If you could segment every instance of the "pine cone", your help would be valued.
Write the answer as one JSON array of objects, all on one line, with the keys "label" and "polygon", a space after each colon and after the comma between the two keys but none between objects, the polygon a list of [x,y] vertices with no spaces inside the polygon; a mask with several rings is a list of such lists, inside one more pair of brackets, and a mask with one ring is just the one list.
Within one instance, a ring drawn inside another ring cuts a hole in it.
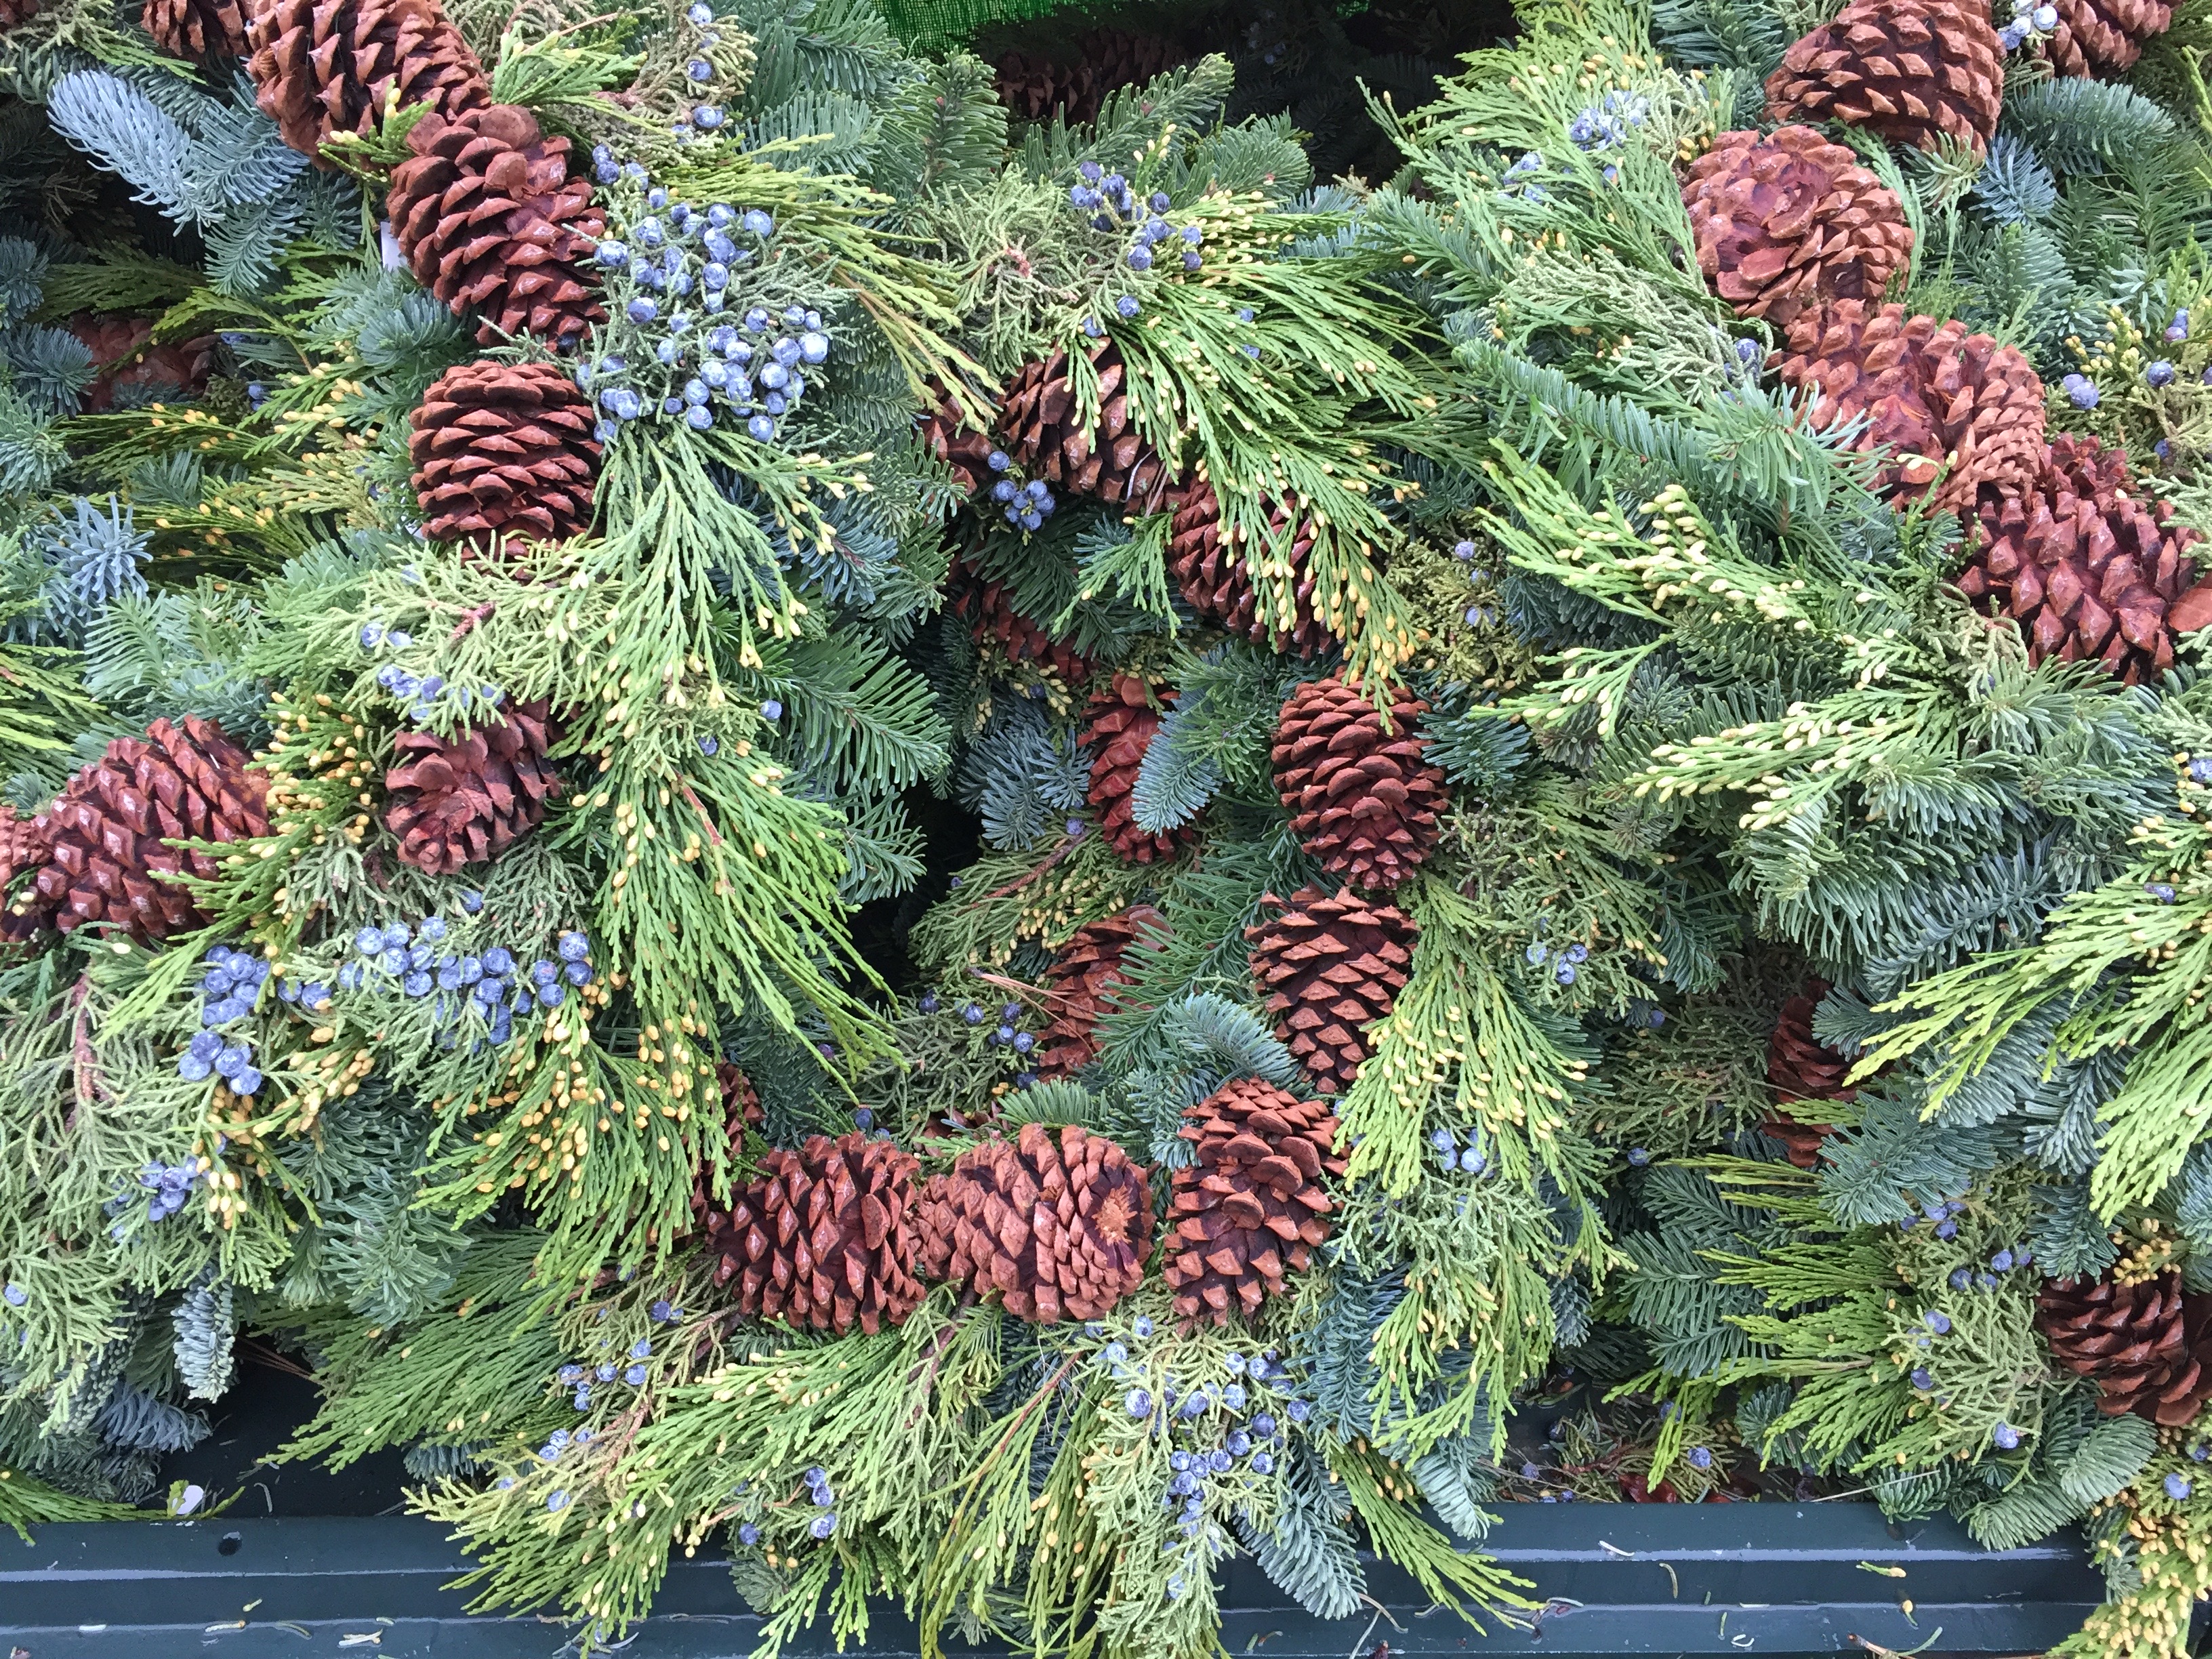
[{"label": "pine cone", "polygon": [[[1227,632],[1310,659],[1332,638],[1312,609],[1315,582],[1309,568],[1314,535],[1310,520],[1302,517],[1285,553],[1267,555],[1273,561],[1288,560],[1295,609],[1290,618],[1263,619],[1243,557],[1220,540],[1220,501],[1211,483],[1200,477],[1182,489],[1171,526],[1167,563],[1184,600],[1200,618],[1218,623]],[[1271,529],[1279,533],[1288,520],[1283,503],[1269,502]]]},{"label": "pine cone", "polygon": [[921,1255],[928,1276],[958,1282],[972,1297],[1000,1297],[1006,1311],[1033,1324],[1100,1318],[1140,1285],[1152,1231],[1152,1200],[1145,1175],[1114,1142],[1070,1124],[1054,1131],[1034,1121],[1023,1126],[1015,1142],[990,1139],[961,1154],[950,1175],[931,1179],[920,1205]]},{"label": "pine cone", "polygon": [[40,819],[20,817],[12,807],[0,804],[0,941],[20,942],[53,921],[51,907],[46,905],[28,879],[16,891],[19,878],[29,878],[47,863],[52,851],[46,824]]},{"label": "pine cone", "polygon": [[[734,1169],[743,1157],[745,1133],[758,1130],[764,1121],[764,1110],[757,1091],[746,1073],[735,1064],[725,1061],[717,1064],[716,1073],[726,1128],[728,1164]],[[713,1200],[707,1186],[706,1172],[702,1168],[696,1179],[692,1208],[696,1226],[711,1229],[718,1216],[726,1215]]]},{"label": "pine cone", "polygon": [[384,780],[390,800],[383,822],[400,841],[398,855],[404,862],[434,875],[446,875],[495,856],[542,820],[548,800],[560,793],[561,781],[544,757],[555,732],[549,731],[548,703],[541,701],[508,708],[493,722],[451,742],[425,732],[404,732],[394,741],[398,758]]},{"label": "pine cone", "polygon": [[1000,423],[1009,453],[1030,477],[1043,478],[1068,492],[1125,504],[1132,514],[1154,514],[1166,506],[1170,481],[1158,456],[1132,427],[1124,382],[1127,368],[1118,348],[1109,338],[1090,348],[1089,356],[1098,374],[1099,416],[1095,428],[1075,428],[1076,397],[1066,349],[1056,347],[1048,359],[1027,362],[1009,385],[1001,400]]},{"label": "pine cone", "polygon": [[2058,15],[2058,25],[2045,41],[2045,57],[2059,76],[2075,77],[2122,74],[2134,66],[2148,40],[2166,31],[2172,24],[2172,7],[2163,0],[2051,0]]},{"label": "pine cone", "polygon": [[2184,1293],[2179,1272],[2170,1267],[2154,1279],[2125,1285],[2109,1278],[2089,1281],[2064,1278],[2046,1282],[2039,1296],[2036,1320],[2056,1359],[2076,1374],[2096,1381],[2100,1391],[2100,1411],[2110,1416],[2132,1412],[2167,1427],[2191,1424],[2212,1391],[2212,1297]]},{"label": "pine cone", "polygon": [[319,148],[338,133],[371,137],[388,105],[397,110],[423,103],[448,120],[490,102],[490,87],[477,58],[432,0],[260,0],[247,19],[248,67],[260,108],[276,121],[284,142],[324,167]]},{"label": "pine cone", "polygon": [[239,0],[144,0],[141,25],[163,51],[176,58],[203,63],[219,58],[240,58],[246,52],[246,22]]},{"label": "pine cone", "polygon": [[1034,1068],[1043,1078],[1073,1074],[1097,1056],[1095,1029],[1098,1018],[1107,1011],[1109,991],[1131,981],[1122,964],[1129,948],[1142,945],[1146,929],[1156,934],[1165,928],[1160,913],[1149,905],[1136,905],[1115,916],[1079,928],[1061,949],[1044,978],[1053,1012],[1035,1054]]},{"label": "pine cone", "polygon": [[1287,903],[1270,892],[1261,903],[1281,911],[1273,919],[1246,929],[1252,974],[1275,1024],[1275,1034],[1304,1065],[1321,1093],[1348,1091],[1370,1051],[1363,1034],[1370,1025],[1389,1015],[1407,979],[1419,928],[1403,912],[1389,903],[1366,904],[1345,887],[1332,896],[1310,885],[1297,891]]},{"label": "pine cone", "polygon": [[763,1174],[734,1201],[728,1214],[709,1217],[708,1248],[720,1257],[714,1276],[718,1286],[736,1281],[735,1300],[745,1316],[780,1320],[794,1328],[842,1335],[856,1324],[867,1334],[904,1321],[924,1294],[912,1271],[918,1241],[912,1219],[918,1160],[890,1142],[854,1132],[836,1139],[814,1135],[799,1152],[771,1147],[759,1160]]},{"label": "pine cone", "polygon": [[1695,237],[1699,267],[1741,317],[1763,317],[1784,329],[1806,307],[1830,299],[1879,301],[1892,275],[1907,267],[1913,236],[1899,199],[1850,150],[1808,127],[1787,125],[1764,137],[1755,131],[1726,131],[1689,167],[1682,192]]},{"label": "pine cone", "polygon": [[1832,990],[1828,981],[1809,976],[1800,991],[1783,1003],[1769,1041],[1767,1078],[1779,1101],[1789,1103],[1804,1100],[1850,1102],[1857,1091],[1844,1082],[1853,1061],[1820,1042],[1814,1034],[1813,1021],[1818,1005]]},{"label": "pine cone", "polygon": [[1018,49],[1002,55],[996,66],[996,96],[1018,118],[1034,122],[1049,119],[1057,108],[1070,126],[1097,119],[1106,96],[1118,88],[1147,82],[1188,60],[1188,55],[1166,38],[1109,28],[1089,30],[1074,43],[1078,61],[1066,64]]},{"label": "pine cone", "polygon": [[1763,1119],[1758,1126],[1760,1133],[1782,1146],[1789,1162],[1799,1170],[1816,1169],[1828,1135],[1834,1133],[1836,1126],[1829,1123],[1805,1121],[1778,1113]]},{"label": "pine cone", "polygon": [[948,576],[953,594],[950,608],[956,617],[975,616],[973,636],[979,643],[988,636],[999,640],[1011,662],[1036,661],[1054,671],[1064,683],[1074,687],[1090,678],[1093,667],[1089,660],[1066,644],[1054,641],[1042,625],[1016,611],[1004,583],[985,580],[961,561],[956,560]]},{"label": "pine cone", "polygon": [[137,387],[148,388],[143,396],[159,393],[191,398],[204,391],[214,364],[215,337],[204,337],[179,343],[152,344],[155,319],[137,316],[98,316],[87,312],[71,316],[64,325],[88,350],[99,371],[82,395],[80,407],[86,413],[104,412],[116,406],[118,396]]},{"label": "pine cone", "polygon": [[550,542],[577,535],[590,525],[600,445],[593,437],[592,405],[568,376],[547,362],[509,364],[479,359],[451,368],[430,386],[414,416],[410,449],[415,469],[412,482],[424,512],[423,535],[431,540],[466,541],[496,556],[504,554],[509,537]]},{"label": "pine cone", "polygon": [[758,1130],[764,1122],[764,1109],[758,1092],[747,1073],[734,1063],[725,1061],[717,1064],[716,1073],[725,1117],[732,1127],[733,1144],[741,1139],[742,1130]]},{"label": "pine cone", "polygon": [[587,276],[591,255],[604,226],[586,179],[568,177],[568,139],[544,137],[531,112],[514,105],[488,105],[447,119],[434,112],[422,118],[407,134],[410,157],[394,170],[386,204],[393,231],[417,280],[459,314],[474,307],[485,313],[477,336],[483,344],[526,332],[556,343],[572,341],[605,315]]},{"label": "pine cone", "polygon": [[998,448],[991,435],[973,427],[957,400],[940,381],[933,380],[928,387],[932,402],[916,417],[916,429],[928,452],[948,467],[960,488],[971,496],[985,487],[993,476],[988,459]]},{"label": "pine cone", "polygon": [[153,943],[205,921],[185,888],[158,877],[179,873],[211,880],[219,872],[212,856],[162,844],[180,838],[227,843],[267,835],[264,777],[212,721],[187,716],[180,726],[156,720],[140,738],[111,741],[102,758],[76,774],[55,801],[34,822],[30,834],[46,842],[46,860],[33,879],[28,904],[64,933],[94,922],[119,927],[141,943]]},{"label": "pine cone", "polygon": [[2199,538],[2195,530],[2170,524],[2172,504],[2133,493],[2124,452],[2104,450],[2097,439],[2062,436],[2049,445],[2039,475],[2025,494],[1984,489],[1979,503],[1980,542],[1957,584],[1970,599],[2018,621],[2032,659],[2096,660],[2130,685],[2163,673],[2173,663],[2173,637],[2212,623],[2212,577],[2200,578],[2187,550]]},{"label": "pine cone", "polygon": [[1979,157],[1995,132],[2003,87],[2003,50],[1985,8],[1963,0],[1853,0],[1832,21],[1796,41],[1765,85],[1773,120],[1814,125],[1829,118],[1868,128],[1896,143],[1931,150],[1943,136],[1969,145]]},{"label": "pine cone", "polygon": [[1256,1079],[1232,1080],[1188,1111],[1180,1136],[1196,1146],[1195,1164],[1172,1173],[1168,1235],[1163,1243],[1163,1277],[1176,1291],[1175,1310],[1187,1323],[1225,1323],[1233,1305],[1250,1316],[1267,1296],[1285,1294],[1289,1273],[1306,1267],[1310,1249],[1326,1241],[1333,1204],[1319,1183],[1322,1174],[1342,1175],[1346,1162],[1332,1151],[1336,1121],[1324,1103],[1302,1101]]},{"label": "pine cone", "polygon": [[0,0],[0,34],[11,30],[37,14],[40,9],[40,0]]},{"label": "pine cone", "polygon": [[1983,484],[2021,490],[2033,480],[2042,458],[2045,414],[2042,384],[2023,354],[1984,335],[1969,335],[1964,323],[1906,315],[1901,305],[1869,306],[1847,299],[1802,314],[1793,325],[1778,368],[1784,380],[1799,390],[1817,383],[1822,394],[1811,422],[1823,427],[1869,415],[1872,422],[1854,447],[1863,452],[1887,445],[1892,453],[1875,481],[1885,493],[1923,492],[1948,459],[1951,466],[1933,501],[1937,507],[1968,514]]},{"label": "pine cone", "polygon": [[1392,694],[1392,731],[1385,734],[1378,712],[1366,694],[1333,677],[1298,686],[1284,705],[1272,754],[1275,780],[1283,804],[1293,813],[1292,830],[1328,872],[1372,890],[1394,889],[1426,857],[1438,836],[1437,813],[1447,800],[1444,775],[1423,759],[1425,744],[1415,726],[1427,705],[1402,690]]},{"label": "pine cone", "polygon": [[[1116,674],[1109,689],[1093,693],[1087,708],[1081,741],[1094,750],[1087,799],[1099,811],[1102,831],[1125,863],[1146,864],[1169,857],[1195,832],[1190,824],[1166,833],[1147,833],[1135,823],[1132,796],[1143,757],[1159,726],[1161,715],[1150,703],[1146,683],[1133,677]],[[1172,703],[1176,693],[1168,690],[1160,693],[1162,702]]]}]

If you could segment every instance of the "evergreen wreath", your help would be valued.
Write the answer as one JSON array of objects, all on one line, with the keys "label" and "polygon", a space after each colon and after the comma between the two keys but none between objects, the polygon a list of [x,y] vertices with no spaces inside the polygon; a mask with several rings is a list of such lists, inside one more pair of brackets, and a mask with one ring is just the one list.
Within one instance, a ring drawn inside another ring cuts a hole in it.
[{"label": "evergreen wreath", "polygon": [[[1408,59],[1328,119],[1296,30],[1092,32],[1076,65],[1011,46],[993,64],[873,0],[696,0],[608,14],[565,0],[1,3],[0,713],[0,1522],[137,1514],[254,1341],[313,1368],[323,1404],[290,1451],[338,1464],[403,1448],[413,1506],[465,1540],[485,1609],[558,1608],[592,1651],[647,1613],[673,1552],[725,1548],[771,1654],[819,1615],[854,1640],[887,1595],[939,1644],[989,1631],[1029,1652],[1198,1659],[1218,1650],[1216,1568],[1242,1552],[1318,1618],[1350,1615],[1379,1556],[1473,1623],[1526,1623],[1535,1604],[1480,1547],[1496,1502],[1859,1494],[2008,1547],[2086,1522],[2112,1591],[2064,1653],[2179,1656],[2212,1565],[2212,921],[2211,483],[2212,5],[1972,0],[1527,0],[1516,39],[1441,71]],[[1513,1419],[1539,1394],[1565,1407],[1541,1444]]]}]

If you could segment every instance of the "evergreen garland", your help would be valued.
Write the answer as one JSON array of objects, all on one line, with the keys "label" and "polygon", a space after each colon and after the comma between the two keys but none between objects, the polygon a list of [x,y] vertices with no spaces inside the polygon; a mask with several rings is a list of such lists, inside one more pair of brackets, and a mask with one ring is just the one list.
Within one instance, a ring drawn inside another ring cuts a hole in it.
[{"label": "evergreen garland", "polygon": [[2175,1656],[2205,1591],[2212,1387],[2212,713],[2202,536],[2212,532],[2212,121],[2201,3],[2095,71],[2055,9],[1935,13],[1956,61],[1960,127],[1916,148],[1856,125],[1844,94],[1772,143],[1801,40],[1832,7],[1528,0],[1515,39],[1463,58],[1372,53],[1366,107],[1322,74],[1347,24],[1095,42],[1085,77],[1024,47],[986,64],[947,24],[855,0],[451,8],[382,85],[279,47],[296,7],[256,7],[244,52],[180,58],[164,20],[60,0],[0,37],[0,1520],[15,1527],[138,1512],[257,1344],[313,1370],[325,1402],[289,1453],[341,1465],[400,1448],[412,1507],[460,1534],[484,1609],[560,1608],[592,1651],[648,1612],[673,1550],[725,1549],[771,1655],[819,1616],[854,1641],[886,1595],[938,1644],[991,1631],[1033,1652],[1200,1656],[1218,1645],[1217,1569],[1242,1552],[1316,1618],[1351,1616],[1380,1557],[1473,1623],[1526,1624],[1535,1604],[1480,1547],[1502,1502],[1855,1495],[2007,1547],[2085,1523],[2113,1592],[2066,1652]]}]

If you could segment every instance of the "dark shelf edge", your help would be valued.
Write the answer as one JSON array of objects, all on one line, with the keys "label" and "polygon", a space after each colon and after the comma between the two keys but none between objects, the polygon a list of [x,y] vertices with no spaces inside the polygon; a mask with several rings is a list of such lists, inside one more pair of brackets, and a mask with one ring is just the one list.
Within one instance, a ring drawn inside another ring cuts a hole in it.
[{"label": "dark shelf edge", "polygon": [[[1897,1650],[1917,1648],[1942,1627],[1934,1652],[1965,1655],[2039,1653],[2075,1629],[2102,1598],[2102,1583],[2071,1531],[2018,1551],[1984,1551],[1947,1518],[1891,1528],[1869,1504],[1743,1504],[1729,1505],[1508,1506],[1484,1548],[1551,1600],[1535,1630],[1474,1629],[1449,1613],[1425,1607],[1410,1583],[1385,1564],[1370,1564],[1376,1609],[1343,1621],[1318,1621],[1284,1599],[1248,1562],[1233,1566],[1221,1583],[1224,1649],[1267,1659],[1359,1659],[1382,1642],[1401,1654],[1589,1656],[1638,1653],[1772,1656],[1858,1650],[1854,1637]],[[550,1659],[566,1639],[557,1621],[465,1618],[466,1594],[446,1586],[470,1564],[438,1524],[416,1518],[225,1520],[44,1527],[28,1544],[0,1535],[0,1638],[37,1659],[161,1659],[166,1654],[438,1656],[440,1659]],[[750,1653],[760,1626],[736,1595],[721,1561],[675,1561],[655,1612],[624,1653],[636,1659],[701,1659]],[[918,1647],[911,1624],[886,1609],[867,1642],[871,1656],[911,1655]],[[794,1652],[828,1653],[835,1647],[824,1621],[802,1635]]]}]

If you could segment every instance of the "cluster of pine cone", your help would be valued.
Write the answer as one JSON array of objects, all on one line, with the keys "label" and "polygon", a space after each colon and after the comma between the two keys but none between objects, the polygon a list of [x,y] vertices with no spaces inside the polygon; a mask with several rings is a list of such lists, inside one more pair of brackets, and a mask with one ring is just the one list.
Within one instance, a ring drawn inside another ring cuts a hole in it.
[{"label": "cluster of pine cone", "polygon": [[[898,1324],[914,1312],[929,1280],[957,1285],[964,1298],[996,1301],[1014,1316],[1036,1324],[1100,1318],[1139,1287],[1156,1241],[1149,1175],[1111,1140],[1072,1124],[1052,1129],[1032,1121],[1011,1139],[990,1137],[960,1154],[949,1172],[921,1180],[919,1160],[886,1139],[856,1132],[763,1152],[757,1176],[723,1206],[702,1193],[696,1208],[717,1279],[744,1313],[833,1335]],[[1168,1232],[1160,1242],[1165,1277],[1186,1321],[1219,1322],[1279,1293],[1328,1235],[1331,1204],[1319,1178],[1345,1167],[1331,1149],[1333,1121],[1325,1107],[1249,1079],[1230,1083],[1190,1110],[1182,1135],[1195,1146],[1195,1162],[1171,1173]],[[726,1097],[733,1144],[743,1133],[736,1104]]]},{"label": "cluster of pine cone", "polygon": [[[1682,186],[1702,271],[1740,316],[1765,319],[1785,342],[1774,363],[1785,385],[1812,399],[1815,426],[1863,421],[1856,448],[1886,451],[1875,486],[1893,498],[1927,499],[1966,518],[1975,543],[1959,584],[1971,599],[2018,623],[2032,660],[2096,661],[2130,684],[2172,665],[2173,636],[2212,623],[2212,587],[2187,554],[2196,533],[2169,523],[2172,507],[2135,489],[2124,456],[2089,441],[2045,440],[2045,387],[2022,354],[1955,321],[1908,314],[1882,295],[1908,269],[1913,241],[1902,204],[1846,147],[1826,140],[1811,123],[1837,119],[1925,149],[1947,140],[1984,153],[1995,131],[2002,98],[2004,49],[1984,9],[1951,0],[1854,0],[1835,20],[1796,43],[1765,85],[1774,132],[1728,131],[1686,169]],[[2159,0],[2066,0],[2045,51],[2062,76],[2127,67],[2172,16]]]},{"label": "cluster of pine cone", "polygon": [[[1401,691],[1354,686],[1334,676],[1302,684],[1284,703],[1273,756],[1277,787],[1302,843],[1337,884],[1265,899],[1272,918],[1249,930],[1255,970],[1279,1036],[1305,1063],[1320,1091],[1346,1089],[1368,1052],[1364,1030],[1389,1012],[1408,975],[1416,928],[1406,914],[1379,896],[1400,885],[1434,848],[1447,793],[1444,775],[1425,758],[1422,702]],[[1273,558],[1288,583],[1288,610],[1270,615],[1247,567],[1256,550],[1224,537],[1220,497],[1202,473],[1177,480],[1133,428],[1120,349],[1109,339],[1090,349],[1101,393],[1096,421],[1082,421],[1065,350],[1024,367],[998,400],[994,431],[981,431],[945,391],[919,421],[921,440],[971,494],[1006,467],[1140,514],[1172,512],[1169,566],[1192,610],[1226,631],[1307,658],[1330,637],[1314,606],[1313,526],[1293,500],[1267,502]],[[1195,824],[1151,831],[1137,821],[1138,773],[1176,692],[1134,676],[1117,673],[1090,696],[1079,733],[1091,757],[1088,795],[1103,836],[1127,863],[1171,860],[1195,835]],[[1073,1070],[1096,1053],[1091,1033],[1134,930],[1114,921],[1072,939],[1047,982],[1055,1000],[1040,1073]],[[954,609],[1012,661],[1042,663],[1076,680],[1091,666],[1012,607],[1000,586],[962,570]]]}]

